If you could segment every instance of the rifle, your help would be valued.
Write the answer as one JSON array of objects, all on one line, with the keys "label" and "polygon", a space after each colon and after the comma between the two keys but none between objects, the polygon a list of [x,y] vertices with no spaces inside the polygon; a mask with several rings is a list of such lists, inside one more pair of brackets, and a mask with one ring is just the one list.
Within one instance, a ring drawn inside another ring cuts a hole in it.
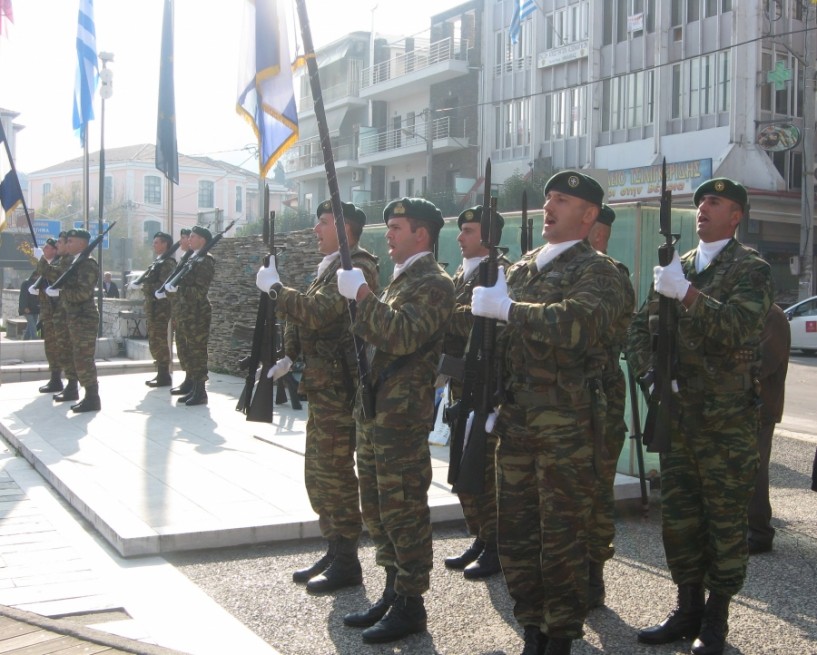
[{"label": "rifle", "polygon": [[527,192],[523,189],[522,196],[522,212],[520,230],[520,247],[522,256],[532,248],[532,232],[533,220],[528,218]]},{"label": "rifle", "polygon": [[631,365],[628,360],[627,364],[632,426],[630,432],[630,438],[636,451],[637,461],[642,507],[642,511],[645,517],[649,514],[649,503],[646,482],[645,466],[642,445],[643,438],[638,403],[637,385]]},{"label": "rifle", "polygon": [[92,253],[102,241],[105,235],[117,224],[115,220],[108,228],[91,240],[81,253],[76,256],[67,270],[61,274],[54,283],[49,286],[53,289],[60,289],[65,282],[76,270],[81,262],[88,259]]},{"label": "rifle", "polygon": [[[657,334],[653,336],[653,367],[641,381],[642,388],[648,388],[652,384],[653,390],[649,397],[649,405],[644,429],[643,440],[649,452],[665,453],[670,451],[670,424],[676,414],[676,406],[673,387],[676,378],[675,367],[677,355],[676,332],[677,321],[676,312],[676,301],[659,294],[658,329]],[[658,258],[660,266],[668,266],[673,259],[678,236],[671,233],[671,212],[672,192],[666,188],[666,159],[664,158],[662,166],[661,196],[659,217],[660,233],[666,240],[658,247]]]},{"label": "rifle", "polygon": [[217,243],[223,238],[224,234],[232,228],[236,221],[232,220],[225,229],[213,236],[200,250],[195,256],[189,255],[181,261],[157,292],[166,292],[166,286],[177,286],[184,277],[190,272],[197,261],[202,260]]},{"label": "rifle", "polygon": [[129,284],[136,285],[141,285],[151,275],[153,271],[158,270],[164,262],[170,258],[180,246],[180,241],[176,241],[166,252],[158,256],[140,276]]},{"label": "rifle", "polygon": [[[461,365],[463,386],[462,396],[449,412],[449,417],[454,418],[450,452],[448,482],[453,485],[453,491],[478,494],[484,492],[484,478],[487,435],[485,431],[485,422],[494,405],[495,379],[493,372],[493,355],[497,320],[480,317],[474,317],[465,358]],[[478,273],[481,286],[491,287],[496,283],[498,272],[498,222],[494,220],[497,199],[491,198],[491,162],[489,158],[486,164],[481,234],[482,245],[488,249],[488,255],[480,265]],[[474,417],[466,440],[466,434],[469,415],[473,412]]]}]

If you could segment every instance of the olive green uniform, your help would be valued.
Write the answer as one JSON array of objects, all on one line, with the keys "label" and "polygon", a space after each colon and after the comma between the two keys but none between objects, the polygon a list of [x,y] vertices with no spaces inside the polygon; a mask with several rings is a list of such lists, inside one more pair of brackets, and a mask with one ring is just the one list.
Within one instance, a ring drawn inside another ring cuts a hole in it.
[{"label": "olive green uniform", "polygon": [[[169,298],[157,299],[154,294],[162,285],[174,269],[176,264],[175,259],[171,257],[163,261],[160,265],[153,269],[143,282],[142,288],[145,299],[145,310],[147,325],[147,333],[150,351],[158,367],[169,367],[171,360],[171,355],[168,340],[168,326],[171,315],[171,302]],[[173,294],[168,294],[171,298]]]},{"label": "olive green uniform", "polygon": [[[187,363],[189,359],[189,355],[187,347],[188,342],[182,333],[183,329],[188,326],[180,318],[180,306],[177,293],[166,295],[170,305],[171,317],[175,334],[176,353],[179,360],[180,370],[187,371]],[[182,255],[178,265],[185,263],[193,253],[189,250]],[[166,281],[165,279],[162,284]]]},{"label": "olive green uniform", "polygon": [[206,381],[208,377],[208,347],[211,319],[211,306],[207,294],[215,272],[215,260],[212,255],[208,254],[196,260],[191,269],[179,283],[176,293],[178,310],[177,319],[177,342],[181,342],[180,349],[186,351],[186,373],[193,381]]},{"label": "olive green uniform", "polygon": [[[38,296],[40,303],[40,319],[42,326],[42,333],[46,358],[51,374],[59,374],[62,369],[59,355],[58,340],[54,319],[59,299],[49,297],[45,292],[45,288],[56,280],[56,271],[52,269],[46,259],[42,256],[37,264],[35,272],[37,278],[45,278],[46,282],[42,284],[38,292]],[[59,258],[55,257],[54,262]]]},{"label": "olive green uniform", "polygon": [[[73,348],[70,335],[64,301],[61,296],[53,299],[57,302],[51,304],[54,309],[53,322],[56,339],[56,356],[65,377],[69,380],[78,380],[73,354]],[[49,266],[46,276],[50,284],[57,280],[71,265],[74,257],[66,254],[55,258]]]},{"label": "olive green uniform", "polygon": [[[305,363],[298,391],[306,394],[308,402],[304,472],[305,484],[312,508],[318,515],[322,536],[331,542],[338,537],[358,541],[362,527],[355,462],[355,421],[353,415],[353,402],[358,380],[355,349],[351,331],[347,300],[338,291],[336,274],[341,261],[337,257],[310,285],[304,294],[285,286],[279,290],[276,310],[279,317],[287,320],[284,339],[286,355],[294,362],[300,355]],[[377,289],[377,259],[355,245],[350,251],[353,265],[362,270],[371,289]]]},{"label": "olive green uniform", "polygon": [[83,388],[97,383],[97,373],[95,363],[96,342],[99,326],[99,314],[95,300],[95,288],[99,278],[99,268],[96,261],[90,257],[80,262],[62,286],[60,292],[60,306],[64,309],[76,377]]},{"label": "olive green uniform", "polygon": [[454,304],[454,290],[452,280],[437,263],[430,252],[416,260],[385,288],[379,300],[372,293],[358,304],[354,332],[367,342],[376,394],[376,416],[363,416],[361,393],[356,406],[358,468],[363,517],[376,548],[377,565],[398,568],[394,590],[401,596],[420,596],[428,589],[432,558],[431,528],[428,492],[432,476],[428,437],[433,421],[436,371],[444,335]]}]

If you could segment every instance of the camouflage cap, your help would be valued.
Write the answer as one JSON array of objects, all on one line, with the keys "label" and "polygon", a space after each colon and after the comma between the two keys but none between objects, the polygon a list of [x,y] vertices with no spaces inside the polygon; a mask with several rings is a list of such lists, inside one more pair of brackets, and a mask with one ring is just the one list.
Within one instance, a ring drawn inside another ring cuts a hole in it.
[{"label": "camouflage cap", "polygon": [[610,206],[606,204],[602,204],[601,210],[597,218],[597,222],[604,225],[611,226],[615,219],[616,215],[614,210]]},{"label": "camouflage cap", "polygon": [[[366,224],[367,218],[364,212],[352,203],[341,202],[343,216],[345,220],[354,222],[362,226]],[[325,213],[333,214],[332,205],[331,200],[326,200],[318,205],[316,212],[316,217],[319,217]]]},{"label": "camouflage cap", "polygon": [[699,205],[704,195],[713,195],[723,197],[731,200],[740,205],[742,210],[746,210],[748,202],[748,196],[746,188],[741,184],[733,180],[726,178],[714,178],[705,182],[698,187],[694,194],[693,200],[696,207]]},{"label": "camouflage cap", "polygon": [[66,235],[67,238],[71,238],[71,237],[83,239],[89,241],[91,237],[89,231],[84,229],[76,228],[77,229],[72,229],[67,232]]},{"label": "camouflage cap", "polygon": [[552,176],[545,185],[544,191],[545,197],[551,191],[556,191],[563,194],[577,197],[596,205],[601,206],[603,202],[604,192],[599,183],[593,178],[577,171],[568,170],[562,171]]},{"label": "camouflage cap", "polygon": [[440,211],[434,204],[429,201],[422,198],[409,198],[405,197],[401,199],[393,201],[386,206],[383,213],[384,222],[387,223],[390,218],[395,217],[403,217],[423,221],[439,227],[444,226],[444,220]]},{"label": "camouflage cap", "polygon": [[189,236],[191,233],[191,229],[187,228],[182,228],[180,231],[180,236]]},{"label": "camouflage cap", "polygon": [[204,238],[208,240],[208,241],[212,239],[212,234],[209,229],[202,226],[197,225],[191,228],[191,234],[195,234]]},{"label": "camouflage cap", "polygon": [[[483,210],[483,206],[479,205],[465,210],[459,215],[457,223],[459,228],[461,229],[464,223],[480,223],[482,218]],[[499,226],[500,234],[504,224],[504,219],[501,214],[495,211],[494,217]]]}]

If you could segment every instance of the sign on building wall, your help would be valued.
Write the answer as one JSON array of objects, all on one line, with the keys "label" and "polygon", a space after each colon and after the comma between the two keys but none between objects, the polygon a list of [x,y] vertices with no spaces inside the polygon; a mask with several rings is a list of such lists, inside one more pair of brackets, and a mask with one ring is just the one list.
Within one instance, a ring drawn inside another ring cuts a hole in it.
[{"label": "sign on building wall", "polygon": [[554,48],[538,54],[537,59],[537,67],[541,69],[570,61],[587,57],[589,53],[589,41],[586,40],[569,44],[558,48]]},{"label": "sign on building wall", "polygon": [[41,245],[46,239],[50,238],[57,239],[61,230],[61,220],[35,219],[32,222],[35,234],[37,238],[37,242]]},{"label": "sign on building wall", "polygon": [[[659,198],[661,191],[661,165],[657,164],[652,166],[640,167],[609,171],[607,198],[608,202],[636,200],[655,198]],[[712,159],[701,159],[674,163],[667,163],[667,189],[676,194],[692,194],[699,185],[712,177]]]}]

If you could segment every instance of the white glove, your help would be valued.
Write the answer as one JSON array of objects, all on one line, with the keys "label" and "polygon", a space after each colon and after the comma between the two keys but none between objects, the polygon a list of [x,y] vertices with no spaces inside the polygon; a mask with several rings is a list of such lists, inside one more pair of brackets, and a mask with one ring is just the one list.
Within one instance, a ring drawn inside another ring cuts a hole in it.
[{"label": "white glove", "polygon": [[28,288],[28,292],[32,295],[36,296],[39,294],[39,290],[36,288],[34,284],[33,284]]},{"label": "white glove", "polygon": [[171,284],[166,284],[164,288],[166,293],[173,293],[177,292],[177,286],[175,286]]},{"label": "white glove", "polygon": [[60,294],[60,289],[54,289],[50,286],[46,288],[46,293],[49,297],[53,297],[55,298],[59,296]]},{"label": "white glove", "polygon": [[275,257],[270,255],[270,261],[269,266],[260,268],[256,276],[256,286],[264,293],[268,293],[272,286],[280,283],[280,278],[276,266]]},{"label": "white glove", "polygon": [[277,380],[287,374],[291,370],[292,364],[292,360],[287,356],[282,357],[284,358],[278,360],[267,372],[267,378],[272,379],[273,381]]},{"label": "white glove", "polygon": [[357,268],[353,268],[349,270],[341,269],[337,271],[338,288],[341,295],[346,298],[352,300],[356,299],[359,288],[367,283],[364,275],[361,269]]},{"label": "white glove", "polygon": [[128,289],[133,290],[137,290],[141,289],[143,285],[141,284],[137,284],[135,280],[128,284]]},{"label": "white glove", "polygon": [[161,300],[161,299],[165,299],[167,297],[166,293],[160,290],[156,290],[154,294],[155,298]]},{"label": "white glove", "polygon": [[670,264],[666,267],[656,266],[654,269],[654,287],[657,292],[663,296],[681,301],[685,296],[690,286],[689,281],[685,278],[677,250]]},{"label": "white glove", "polygon": [[496,284],[492,287],[484,287],[478,286],[474,288],[472,297],[471,310],[474,315],[503,321],[507,321],[513,302],[509,296],[505,276],[504,267],[499,267]]},{"label": "white glove", "polygon": [[32,253],[33,257],[37,259],[38,260],[42,258],[44,253],[42,249],[43,248],[37,247],[33,249]]}]

